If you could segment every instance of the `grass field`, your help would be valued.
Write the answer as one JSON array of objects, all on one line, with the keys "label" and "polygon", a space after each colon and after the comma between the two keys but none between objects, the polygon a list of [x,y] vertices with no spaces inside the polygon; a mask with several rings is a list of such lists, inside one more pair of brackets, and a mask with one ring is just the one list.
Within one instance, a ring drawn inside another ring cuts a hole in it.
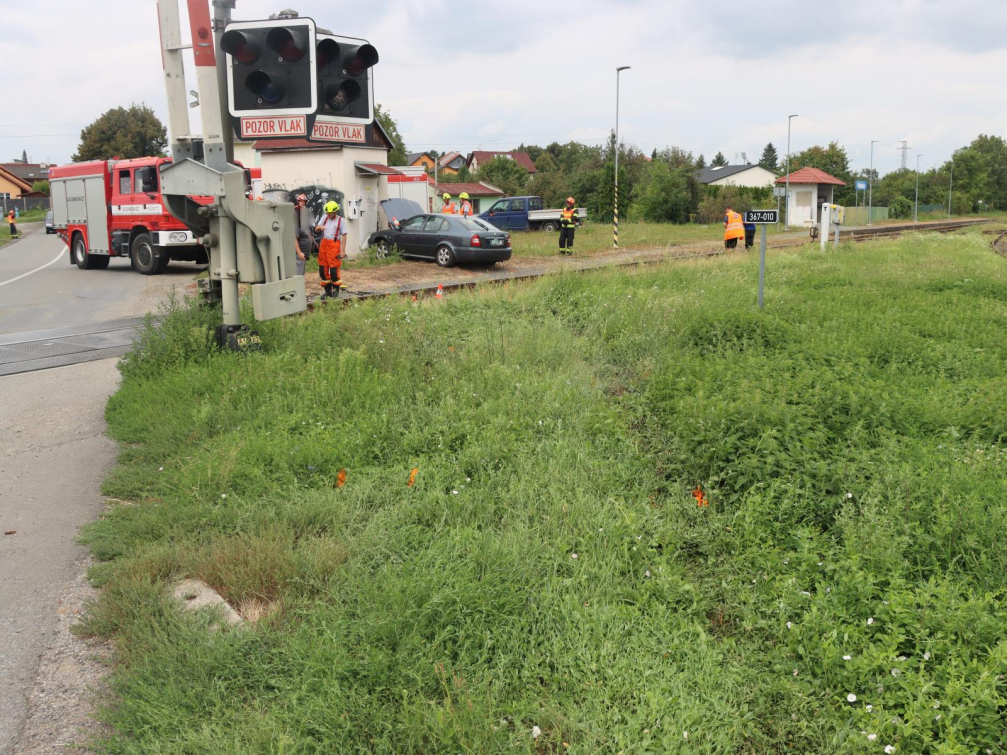
[{"label": "grass field", "polygon": [[[108,753],[976,753],[1004,751],[1007,698],[1007,478],[1002,444],[1007,436],[1007,277],[987,238],[975,232],[956,236],[918,235],[820,253],[815,249],[769,255],[765,311],[755,309],[756,259],[741,257],[566,276],[451,295],[443,301],[375,300],[263,326],[264,353],[211,355],[199,314],[180,309],[123,364],[124,383],[107,408],[110,432],[123,443],[120,464],[105,486],[119,502],[86,532],[103,592],[84,628],[115,640],[114,701],[104,713],[114,732],[98,749]],[[204,578],[257,623],[236,631],[207,632],[208,618],[177,613],[164,595],[182,577]]]}]

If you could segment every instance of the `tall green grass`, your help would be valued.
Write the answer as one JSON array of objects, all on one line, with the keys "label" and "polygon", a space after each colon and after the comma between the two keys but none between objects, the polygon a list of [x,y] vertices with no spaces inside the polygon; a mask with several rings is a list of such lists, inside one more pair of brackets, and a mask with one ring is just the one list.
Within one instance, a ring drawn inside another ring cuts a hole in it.
[{"label": "tall green grass", "polygon": [[[373,301],[263,326],[266,351],[241,357],[192,347],[192,316],[176,312],[181,348],[151,348],[127,362],[123,384],[106,414],[123,453],[105,491],[121,501],[87,532],[103,594],[85,629],[116,640],[115,699],[104,714],[115,732],[98,746],[107,753],[703,753],[953,753],[1000,752],[1006,744],[1001,714],[1007,702],[1007,588],[1005,440],[1007,285],[1002,260],[976,234],[924,235],[819,253],[816,247],[770,255],[765,311],[755,309],[756,260],[740,258],[545,278],[531,284],[458,293],[441,302]],[[179,614],[165,597],[168,584],[182,577],[202,577],[258,623],[238,631],[208,632],[206,618]],[[698,486],[710,503],[701,507],[690,492]]]}]

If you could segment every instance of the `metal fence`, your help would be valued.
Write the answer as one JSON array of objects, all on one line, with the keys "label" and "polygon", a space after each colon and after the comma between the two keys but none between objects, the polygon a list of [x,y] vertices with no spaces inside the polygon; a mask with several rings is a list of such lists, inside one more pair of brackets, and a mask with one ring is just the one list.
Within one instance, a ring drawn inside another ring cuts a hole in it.
[{"label": "metal fence", "polygon": [[[868,224],[868,207],[852,207],[846,206],[844,212],[844,225],[849,226],[858,226]],[[888,219],[889,215],[889,207],[873,207],[870,214],[872,223]]]},{"label": "metal fence", "polygon": [[946,214],[948,210],[947,204],[920,204],[918,208],[919,214],[936,213],[940,213],[942,212]]}]

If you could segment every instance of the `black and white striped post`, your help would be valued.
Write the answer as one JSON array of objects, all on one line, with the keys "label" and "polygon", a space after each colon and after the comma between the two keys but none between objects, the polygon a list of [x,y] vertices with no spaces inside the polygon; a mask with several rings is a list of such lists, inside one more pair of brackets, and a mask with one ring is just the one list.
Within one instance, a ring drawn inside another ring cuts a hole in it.
[{"label": "black and white striped post", "polygon": [[619,247],[618,237],[619,218],[618,209],[618,182],[619,178],[618,171],[620,145],[619,142],[619,89],[620,73],[624,70],[628,70],[631,66],[621,66],[616,68],[617,80],[616,112],[615,133],[615,141],[614,199],[613,232],[613,244],[615,249]]}]

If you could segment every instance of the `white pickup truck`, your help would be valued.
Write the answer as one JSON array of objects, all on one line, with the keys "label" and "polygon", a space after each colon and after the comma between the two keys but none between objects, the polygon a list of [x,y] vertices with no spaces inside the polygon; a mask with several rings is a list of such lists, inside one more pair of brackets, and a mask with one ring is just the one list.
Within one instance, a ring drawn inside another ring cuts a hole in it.
[{"label": "white pickup truck", "polygon": [[[489,209],[478,216],[500,229],[508,231],[533,230],[556,231],[560,226],[561,209],[542,209],[542,198],[535,196],[520,196],[496,200]],[[577,217],[582,223],[587,217],[587,211],[583,208],[577,208]]]}]

